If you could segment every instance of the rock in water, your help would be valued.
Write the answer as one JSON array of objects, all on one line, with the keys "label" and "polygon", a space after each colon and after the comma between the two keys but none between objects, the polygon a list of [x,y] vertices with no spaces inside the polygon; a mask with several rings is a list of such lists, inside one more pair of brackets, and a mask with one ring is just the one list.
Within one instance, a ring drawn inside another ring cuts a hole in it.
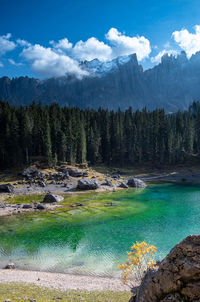
[{"label": "rock in water", "polygon": [[50,193],[47,193],[44,198],[43,202],[45,203],[49,203],[60,202],[64,200],[64,199],[63,197],[59,195],[55,195]]},{"label": "rock in water", "polygon": [[14,191],[14,186],[12,184],[8,183],[9,184],[4,184],[0,185],[0,192],[13,193]]},{"label": "rock in water", "polygon": [[90,179],[82,179],[78,181],[77,189],[82,190],[94,190],[98,188],[99,187],[98,183],[94,180]]},{"label": "rock in water", "polygon": [[127,185],[130,187],[141,188],[145,188],[147,186],[145,182],[144,183],[141,179],[135,178],[131,178],[129,179],[128,180]]},{"label": "rock in water", "polygon": [[166,257],[160,264],[158,268],[149,270],[142,281],[141,285],[138,290],[135,300],[137,302],[149,302],[156,301],[154,302],[181,301],[200,301],[200,235],[191,235],[186,238],[174,247]]}]

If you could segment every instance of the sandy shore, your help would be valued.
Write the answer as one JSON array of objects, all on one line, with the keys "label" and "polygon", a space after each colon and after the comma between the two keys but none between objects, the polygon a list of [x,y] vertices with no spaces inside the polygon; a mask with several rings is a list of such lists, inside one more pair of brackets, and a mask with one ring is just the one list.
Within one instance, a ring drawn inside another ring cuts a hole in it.
[{"label": "sandy shore", "polygon": [[118,278],[113,278],[90,276],[83,276],[66,274],[32,271],[12,270],[0,269],[0,283],[4,283],[19,282],[34,284],[43,287],[52,288],[62,290],[73,289],[86,290],[90,291],[95,290],[101,290],[122,291],[130,291],[130,288],[122,284],[121,280]]}]

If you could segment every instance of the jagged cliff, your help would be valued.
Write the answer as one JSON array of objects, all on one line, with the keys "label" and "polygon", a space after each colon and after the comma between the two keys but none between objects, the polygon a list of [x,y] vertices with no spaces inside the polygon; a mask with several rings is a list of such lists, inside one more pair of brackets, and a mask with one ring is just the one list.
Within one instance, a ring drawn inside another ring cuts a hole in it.
[{"label": "jagged cliff", "polygon": [[145,107],[152,109],[160,107],[164,108],[169,112],[186,109],[193,100],[199,99],[200,95],[200,51],[187,60],[186,54],[183,52],[177,57],[165,55],[162,59],[161,63],[151,69],[144,71],[141,65],[139,65],[135,54],[125,58],[118,58],[110,62],[102,63],[97,60],[81,63],[85,68],[90,71],[90,76],[86,76],[82,80],[72,77],[52,78],[41,81],[33,78],[23,77],[10,79],[7,77],[0,78],[0,98],[8,101],[16,105],[21,105],[30,104],[33,100],[47,103],[56,102],[63,106],[77,106],[83,108],[89,107],[94,108],[102,107],[112,109],[120,108],[125,109],[132,105],[134,110]]}]

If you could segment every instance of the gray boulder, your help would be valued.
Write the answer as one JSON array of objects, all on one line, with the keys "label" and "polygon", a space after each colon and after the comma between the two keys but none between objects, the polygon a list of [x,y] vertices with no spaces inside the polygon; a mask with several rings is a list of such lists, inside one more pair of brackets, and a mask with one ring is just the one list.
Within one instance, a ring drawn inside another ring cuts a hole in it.
[{"label": "gray boulder", "polygon": [[200,235],[191,235],[186,238],[181,242],[175,246],[161,263],[157,269],[152,269],[147,272],[142,281],[141,285],[137,291],[136,298],[132,301],[141,302],[149,302],[156,301],[154,302],[181,301],[200,301]]},{"label": "gray boulder", "polygon": [[85,204],[81,203],[76,203],[70,206],[73,207],[85,206]]},{"label": "gray boulder", "polygon": [[46,206],[40,203],[38,203],[35,205],[35,209],[41,210],[45,210],[46,208]]},{"label": "gray boulder", "polygon": [[27,177],[32,175],[35,171],[35,170],[28,168],[26,169],[24,169],[21,174],[22,176]]},{"label": "gray boulder", "polygon": [[84,172],[80,170],[76,169],[69,169],[69,175],[73,177],[82,177],[84,174]]},{"label": "gray boulder", "polygon": [[9,193],[13,193],[14,191],[14,186],[12,184],[8,183],[9,184],[4,184],[0,185],[0,192]]},{"label": "gray boulder", "polygon": [[120,175],[118,174],[113,174],[111,177],[114,179],[119,179],[120,177]]},{"label": "gray boulder", "polygon": [[112,181],[107,178],[106,178],[104,183],[101,184],[107,186],[113,187],[111,186],[113,186]]},{"label": "gray boulder", "polygon": [[130,178],[129,180],[128,178],[127,184],[129,187],[140,188],[145,188],[147,186],[145,182],[140,179],[136,178]]},{"label": "gray boulder", "polygon": [[77,189],[82,190],[94,190],[98,188],[99,188],[99,187],[98,183],[94,180],[90,179],[83,179],[79,180],[77,185]]},{"label": "gray boulder", "polygon": [[65,169],[62,169],[61,173],[62,172],[64,176],[64,178],[68,179],[69,177],[69,172],[67,168],[63,168]]},{"label": "gray boulder", "polygon": [[46,185],[44,181],[38,181],[38,185],[41,187],[46,187]]},{"label": "gray boulder", "polygon": [[23,203],[22,208],[27,209],[29,209],[33,207],[32,204],[24,204]]},{"label": "gray boulder", "polygon": [[55,203],[55,202],[57,203],[63,201],[64,199],[63,197],[59,195],[55,195],[50,193],[47,193],[44,198],[43,202],[46,203]]}]

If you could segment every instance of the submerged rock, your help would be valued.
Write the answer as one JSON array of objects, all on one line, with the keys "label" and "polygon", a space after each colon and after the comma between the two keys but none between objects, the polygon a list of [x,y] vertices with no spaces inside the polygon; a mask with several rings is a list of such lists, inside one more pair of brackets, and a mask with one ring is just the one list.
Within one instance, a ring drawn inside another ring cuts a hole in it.
[{"label": "submerged rock", "polygon": [[120,175],[118,174],[113,174],[111,177],[114,179],[119,179],[120,177]]},{"label": "submerged rock", "polygon": [[76,204],[72,204],[71,207],[75,207],[84,206],[86,205],[82,203],[74,203]]},{"label": "submerged rock", "polygon": [[94,190],[98,188],[99,187],[98,183],[94,180],[90,179],[82,179],[78,181],[77,189],[78,188],[80,190]]},{"label": "submerged rock", "polygon": [[140,179],[136,178],[132,178],[128,179],[127,185],[130,187],[141,188],[145,188],[147,186],[145,182]]},{"label": "submerged rock", "polygon": [[14,191],[14,186],[12,184],[8,183],[9,184],[4,184],[0,185],[0,192],[11,193],[15,192]]},{"label": "submerged rock", "polygon": [[174,247],[166,257],[160,264],[158,268],[149,270],[146,274],[142,281],[141,285],[138,290],[136,297],[133,301],[138,302],[150,302],[154,301],[156,302],[179,301],[200,301],[200,235],[191,235],[186,238]]},{"label": "submerged rock", "polygon": [[55,195],[50,193],[47,193],[44,198],[43,202],[46,203],[51,203],[60,202],[64,200],[64,199],[63,197],[59,195]]}]

